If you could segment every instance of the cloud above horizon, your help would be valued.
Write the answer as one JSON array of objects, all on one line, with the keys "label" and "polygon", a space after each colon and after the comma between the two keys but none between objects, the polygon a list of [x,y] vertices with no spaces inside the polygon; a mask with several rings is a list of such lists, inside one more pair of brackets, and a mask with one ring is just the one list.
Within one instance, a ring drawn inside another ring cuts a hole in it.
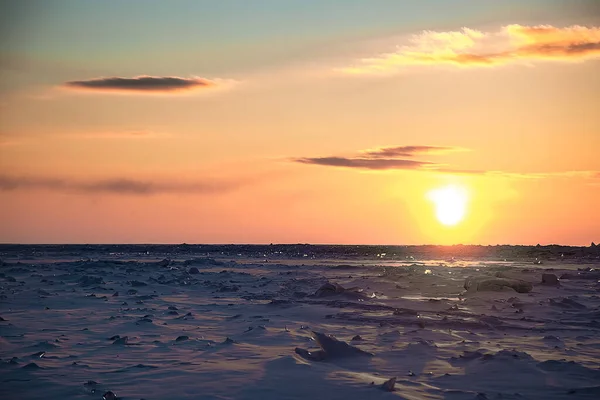
[{"label": "cloud above horizon", "polygon": [[377,158],[382,157],[412,157],[418,154],[439,154],[467,150],[465,149],[456,147],[438,146],[432,146],[423,145],[419,146],[401,146],[383,147],[364,151],[363,153],[369,157]]},{"label": "cloud above horizon", "polygon": [[144,75],[131,78],[117,77],[105,77],[86,80],[73,81],[65,82],[63,85],[66,89],[100,92],[147,93],[147,94],[158,93],[166,93],[170,94],[202,89],[208,89],[218,85],[218,81],[197,77],[187,78],[168,76],[148,76]]},{"label": "cloud above horizon", "polygon": [[190,182],[162,181],[156,181],[126,178],[120,178],[100,179],[83,181],[66,178],[40,177],[21,177],[5,175],[0,175],[0,191],[28,190],[37,189],[93,194],[98,193],[129,195],[149,195],[174,193],[185,194],[215,194],[233,190],[241,186],[238,182],[209,180]]},{"label": "cloud above horizon", "polygon": [[419,169],[429,165],[433,165],[432,163],[412,160],[380,158],[356,158],[334,157],[316,157],[312,158],[298,158],[293,161],[300,163],[327,166],[353,168],[376,170],[405,169]]},{"label": "cloud above horizon", "polygon": [[414,157],[415,155],[443,153],[466,150],[456,147],[420,145],[422,146],[391,146],[365,150],[360,152],[358,156],[348,157],[331,156],[325,157],[307,157],[291,159],[298,163],[337,167],[377,170],[387,170],[428,169],[435,168],[438,164],[428,161],[408,160],[403,158],[408,157]]},{"label": "cloud above horizon", "polygon": [[398,47],[396,51],[377,55],[373,57],[360,59],[357,65],[342,69],[342,72],[353,74],[381,74],[393,72],[404,67],[419,65],[450,65],[460,67],[488,67],[520,63],[528,63],[538,61],[548,61],[579,62],[600,57],[600,27],[589,27],[577,25],[562,28],[550,25],[528,26],[514,24],[503,27],[499,32],[484,32],[464,27],[459,31],[449,31],[445,32],[427,31],[411,37],[410,44]]},{"label": "cloud above horizon", "polygon": [[516,172],[480,169],[469,169],[453,168],[447,164],[421,160],[405,159],[416,155],[427,154],[432,155],[460,151],[469,151],[469,149],[459,147],[433,146],[392,146],[360,151],[356,155],[344,157],[337,156],[293,158],[289,160],[296,163],[341,168],[376,171],[397,170],[403,170],[424,171],[444,174],[500,177],[520,179],[567,178],[580,178],[594,180],[600,180],[600,171],[581,170],[571,171],[539,172]]}]

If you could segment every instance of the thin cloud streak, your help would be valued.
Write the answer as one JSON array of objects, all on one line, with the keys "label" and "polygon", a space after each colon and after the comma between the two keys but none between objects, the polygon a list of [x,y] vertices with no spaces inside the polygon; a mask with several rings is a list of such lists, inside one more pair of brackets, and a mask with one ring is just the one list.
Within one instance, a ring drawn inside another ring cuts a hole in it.
[{"label": "thin cloud streak", "polygon": [[545,172],[537,172],[521,173],[498,171],[489,171],[485,173],[492,175],[501,175],[514,178],[533,179],[556,178],[577,178],[590,179],[594,180],[596,179],[600,179],[600,171],[584,170],[577,170],[573,171],[567,171]]},{"label": "thin cloud streak", "polygon": [[342,69],[342,72],[353,74],[375,74],[390,73],[409,66],[420,65],[450,65],[460,67],[489,67],[524,62],[547,61],[580,62],[600,57],[600,27],[588,27],[576,25],[561,28],[549,25],[529,26],[514,24],[506,26],[498,32],[486,32],[465,28],[460,31],[440,32],[426,31],[411,38],[411,44],[399,47],[397,51],[378,55],[374,57],[361,59],[356,66]]},{"label": "thin cloud streak", "polygon": [[242,183],[231,181],[214,181],[210,180],[193,182],[155,181],[124,178],[119,178],[82,181],[63,178],[43,177],[20,177],[5,175],[0,175],[0,191],[26,190],[41,189],[55,191],[75,192],[92,194],[99,193],[130,195],[149,195],[175,193],[184,194],[215,194],[230,191],[239,188]]},{"label": "thin cloud streak", "polygon": [[385,147],[369,150],[362,152],[367,156],[377,158],[382,157],[386,158],[401,157],[412,157],[418,154],[440,154],[459,151],[464,151],[465,149],[455,147],[437,146],[426,146],[405,146]]},{"label": "thin cloud streak", "polygon": [[327,157],[317,157],[313,158],[298,158],[293,160],[299,163],[326,166],[353,168],[376,170],[387,170],[394,169],[398,170],[409,169],[420,169],[424,167],[434,165],[433,163],[421,161],[396,159],[375,158],[377,159],[361,158]]},{"label": "thin cloud streak", "polygon": [[600,180],[600,171],[591,171],[587,170],[579,171],[535,172],[529,172],[525,173],[505,171],[474,169],[466,169],[454,168],[445,164],[428,161],[400,158],[396,157],[411,157],[417,154],[426,154],[445,153],[453,151],[464,151],[469,149],[457,147],[435,146],[393,146],[361,151],[359,156],[353,157],[341,157],[337,156],[321,157],[309,157],[293,158],[289,160],[296,163],[331,167],[380,171],[391,170],[408,170],[444,174],[498,177],[518,179],[570,178],[577,178],[593,180]]},{"label": "thin cloud streak", "polygon": [[171,93],[184,92],[201,89],[208,89],[217,86],[217,81],[197,77],[187,78],[168,76],[163,77],[159,76],[138,76],[133,78],[113,77],[97,78],[86,80],[73,81],[65,82],[62,86],[68,89],[88,91],[105,92],[164,93]]},{"label": "thin cloud streak", "polygon": [[406,170],[431,169],[440,165],[429,161],[407,160],[406,157],[412,157],[419,154],[436,154],[454,151],[463,150],[465,149],[444,146],[412,145],[410,146],[391,146],[383,147],[361,151],[359,155],[352,157],[329,156],[327,157],[305,157],[292,159],[292,161],[299,163],[326,166],[375,170]]}]

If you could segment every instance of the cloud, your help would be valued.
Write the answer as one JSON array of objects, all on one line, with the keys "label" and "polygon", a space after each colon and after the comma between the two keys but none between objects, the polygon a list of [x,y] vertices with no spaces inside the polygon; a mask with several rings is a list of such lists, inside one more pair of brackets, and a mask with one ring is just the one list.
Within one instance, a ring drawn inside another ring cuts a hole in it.
[{"label": "cloud", "polygon": [[107,193],[127,195],[148,195],[174,193],[187,194],[214,194],[229,191],[237,188],[242,185],[236,182],[216,181],[209,180],[197,182],[152,181],[124,178],[105,179],[84,181],[49,177],[21,177],[5,175],[0,175],[0,191],[43,189],[48,190],[87,193]]},{"label": "cloud", "polygon": [[433,173],[457,175],[484,176],[517,179],[575,178],[591,180],[600,180],[600,171],[581,170],[577,171],[533,172],[518,172],[476,169],[465,169],[455,168],[446,164],[420,160],[404,159],[408,157],[412,157],[418,154],[440,154],[457,151],[466,151],[470,149],[457,147],[437,146],[421,145],[423,146],[392,146],[360,151],[356,156],[346,157],[337,156],[292,158],[291,161],[298,163],[341,168],[371,170],[379,171],[388,170],[402,170],[425,171]]},{"label": "cloud", "polygon": [[372,74],[393,72],[401,68],[416,65],[451,65],[461,67],[488,67],[523,62],[548,61],[583,61],[600,57],[600,27],[588,27],[576,25],[560,28],[549,25],[529,26],[514,24],[503,27],[499,32],[485,32],[464,28],[460,31],[440,32],[426,31],[412,37],[409,44],[398,48],[395,52],[381,54],[374,57],[361,59],[356,66],[343,69],[343,72],[354,74]]},{"label": "cloud", "polygon": [[406,157],[412,157],[418,154],[436,154],[454,151],[465,150],[460,148],[440,146],[419,145],[421,146],[391,146],[365,150],[361,151],[358,155],[351,157],[327,156],[329,157],[310,157],[296,158],[291,160],[297,163],[349,168],[353,168],[375,170],[383,170],[432,169],[439,165],[428,161],[420,161],[411,159],[407,160]]},{"label": "cloud", "polygon": [[316,165],[364,169],[377,170],[404,169],[417,169],[422,168],[428,165],[432,165],[432,163],[412,160],[395,159],[377,158],[373,159],[367,158],[355,158],[333,157],[318,157],[314,158],[298,158],[293,160],[296,162],[306,164],[312,164]]},{"label": "cloud", "polygon": [[131,78],[116,77],[98,78],[88,80],[74,81],[67,82],[62,85],[66,88],[77,90],[105,92],[148,93],[175,93],[184,92],[201,89],[208,89],[217,86],[218,81],[195,77],[191,78],[150,76],[139,76]]},{"label": "cloud", "polygon": [[434,146],[396,146],[394,147],[385,147],[369,150],[362,152],[367,156],[376,158],[381,157],[412,157],[418,154],[435,154],[466,150],[456,147]]},{"label": "cloud", "polygon": [[573,170],[569,171],[541,172],[517,173],[519,172],[488,171],[485,173],[492,175],[500,175],[514,178],[533,179],[556,178],[571,178],[596,179],[600,179],[600,171],[586,170]]}]

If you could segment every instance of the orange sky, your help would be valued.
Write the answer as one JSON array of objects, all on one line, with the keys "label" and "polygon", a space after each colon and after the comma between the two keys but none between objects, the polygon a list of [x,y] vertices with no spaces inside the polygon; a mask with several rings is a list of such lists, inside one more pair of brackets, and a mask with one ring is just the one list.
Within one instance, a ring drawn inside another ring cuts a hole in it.
[{"label": "orange sky", "polygon": [[[45,243],[243,243],[436,244],[560,244],[583,245],[600,241],[600,103],[600,22],[582,0],[572,13],[562,13],[559,0],[549,10],[533,0],[529,6],[515,6],[514,13],[490,13],[498,5],[477,6],[476,12],[457,11],[444,22],[415,6],[413,22],[387,20],[385,2],[373,2],[382,11],[344,24],[315,23],[313,33],[292,24],[293,10],[273,10],[272,21],[289,20],[290,26],[249,19],[249,34],[235,31],[180,32],[182,43],[171,45],[136,17],[145,37],[133,31],[117,40],[103,36],[92,27],[88,33],[69,19],[87,10],[74,7],[71,15],[42,10],[35,16],[37,23],[25,36],[14,21],[2,43],[0,120],[0,242]],[[451,228],[438,222],[427,192],[449,184],[461,186],[469,194],[465,219]],[[24,24],[34,23],[34,15],[14,4],[4,9]],[[225,18],[223,9],[205,11],[203,19]],[[322,11],[318,3],[307,2],[307,18]],[[64,26],[62,42],[53,37],[57,25]],[[115,20],[116,31],[128,21]],[[251,56],[253,50],[263,55],[258,60]],[[196,39],[198,51],[187,42]],[[475,3],[461,0],[461,8]],[[150,43],[157,43],[151,58]]]}]

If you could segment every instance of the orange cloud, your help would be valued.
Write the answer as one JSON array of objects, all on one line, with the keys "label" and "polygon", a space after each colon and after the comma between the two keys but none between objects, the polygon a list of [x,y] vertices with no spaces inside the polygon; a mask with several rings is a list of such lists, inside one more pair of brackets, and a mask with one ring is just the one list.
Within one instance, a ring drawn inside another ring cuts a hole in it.
[{"label": "orange cloud", "polygon": [[561,28],[548,25],[534,26],[524,26],[515,24],[504,27],[500,32],[483,32],[463,27],[462,31],[438,32],[426,31],[411,38],[411,44],[401,47],[395,52],[382,54],[372,58],[361,59],[356,66],[343,69],[343,72],[354,74],[372,74],[393,72],[400,68],[415,65],[451,65],[465,67],[497,66],[520,62],[547,61],[583,61],[594,58],[600,58],[600,27],[573,26]]}]

